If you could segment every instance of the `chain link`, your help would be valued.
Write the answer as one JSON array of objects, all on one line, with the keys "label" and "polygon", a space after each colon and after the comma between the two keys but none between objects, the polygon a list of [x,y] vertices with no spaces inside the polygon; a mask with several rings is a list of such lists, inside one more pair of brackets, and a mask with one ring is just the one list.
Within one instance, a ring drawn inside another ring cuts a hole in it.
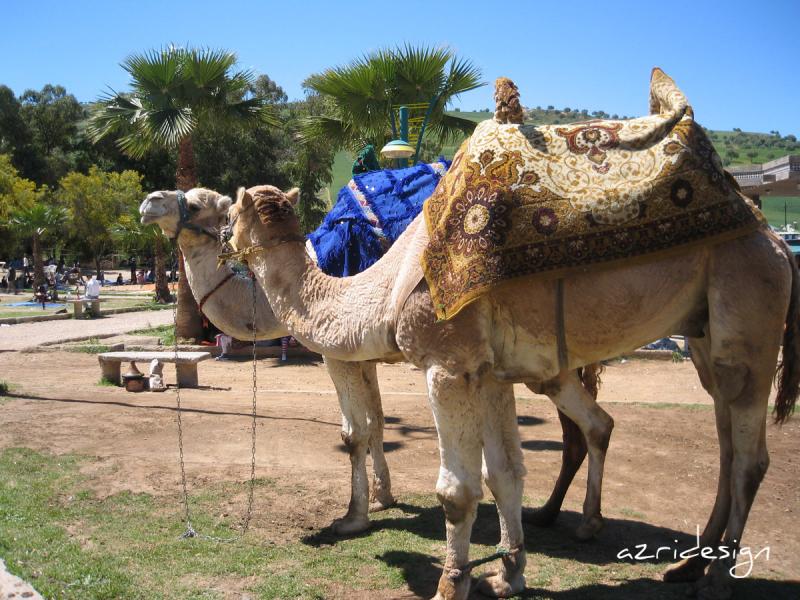
[{"label": "chain link", "polygon": [[[257,365],[256,340],[257,336],[256,317],[257,296],[254,274],[250,273],[252,285],[252,420],[251,433],[251,463],[247,502],[247,508],[241,530],[234,536],[225,538],[199,533],[192,527],[184,459],[181,396],[180,382],[176,382],[176,402],[177,406],[176,415],[182,491],[186,529],[180,537],[181,539],[197,537],[216,542],[234,542],[241,538],[248,531],[252,516],[255,481],[256,455],[257,397]],[[177,365],[178,351],[177,302],[178,302],[177,283],[173,282],[172,290],[174,297],[174,301],[172,305],[174,344],[174,358]],[[173,242],[174,265],[178,259],[177,242]]]}]

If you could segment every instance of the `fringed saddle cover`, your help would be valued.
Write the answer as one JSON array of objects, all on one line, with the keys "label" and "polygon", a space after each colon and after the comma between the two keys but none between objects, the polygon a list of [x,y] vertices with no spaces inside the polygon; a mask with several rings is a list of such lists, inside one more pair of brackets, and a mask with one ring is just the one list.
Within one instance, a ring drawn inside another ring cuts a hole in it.
[{"label": "fringed saddle cover", "polygon": [[765,221],[756,207],[741,193],[734,179],[723,170],[719,157],[701,127],[697,125],[684,95],[664,72],[654,68],[651,84],[651,116],[623,121],[595,120],[567,125],[533,126],[499,123],[493,120],[482,122],[460,148],[449,171],[423,208],[431,242],[423,254],[422,265],[440,319],[450,318],[471,301],[503,281],[525,275],[560,277],[573,271],[683,249],[692,244],[717,242],[752,231]]}]

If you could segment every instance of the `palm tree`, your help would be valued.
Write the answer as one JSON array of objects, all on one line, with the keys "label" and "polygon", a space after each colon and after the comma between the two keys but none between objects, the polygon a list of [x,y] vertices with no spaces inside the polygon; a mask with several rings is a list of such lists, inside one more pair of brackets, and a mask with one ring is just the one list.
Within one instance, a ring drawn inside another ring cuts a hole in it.
[{"label": "palm tree", "polygon": [[164,246],[165,239],[160,229],[154,225],[142,225],[138,213],[122,215],[112,230],[112,238],[128,252],[135,254],[143,250],[148,250],[152,249],[155,262],[155,301],[159,303],[169,303],[173,301],[168,284],[166,272],[166,264]]},{"label": "palm tree", "polygon": [[63,208],[38,202],[30,206],[19,209],[12,214],[11,222],[23,236],[32,238],[32,249],[34,265],[34,290],[45,282],[45,278],[41,250],[41,241],[47,232],[51,232],[66,219],[66,212]]},{"label": "palm tree", "polygon": [[395,122],[393,107],[402,104],[431,103],[425,139],[433,139],[441,145],[452,139],[472,132],[476,124],[470,120],[445,113],[447,106],[460,94],[482,86],[480,70],[468,60],[459,58],[447,48],[434,48],[406,46],[390,50],[384,49],[359,59],[346,66],[330,69],[321,74],[312,75],[303,85],[329,99],[329,109],[325,115],[306,118],[303,134],[307,139],[322,138],[329,140],[337,147],[355,151],[369,143],[379,148],[390,139],[398,137],[398,126]]},{"label": "palm tree", "polygon": [[[254,77],[251,71],[234,70],[237,60],[235,53],[222,50],[198,49],[169,47],[130,56],[121,65],[131,76],[131,91],[126,93],[111,93],[100,100],[92,109],[87,131],[91,139],[98,141],[108,136],[114,137],[122,151],[133,158],[142,158],[153,149],[164,148],[177,151],[176,188],[185,191],[197,186],[192,136],[200,123],[233,124],[263,122],[273,125],[278,123],[265,98],[253,94]],[[197,340],[202,337],[202,322],[186,278],[182,256],[178,255],[179,272],[177,319],[178,337]]]}]

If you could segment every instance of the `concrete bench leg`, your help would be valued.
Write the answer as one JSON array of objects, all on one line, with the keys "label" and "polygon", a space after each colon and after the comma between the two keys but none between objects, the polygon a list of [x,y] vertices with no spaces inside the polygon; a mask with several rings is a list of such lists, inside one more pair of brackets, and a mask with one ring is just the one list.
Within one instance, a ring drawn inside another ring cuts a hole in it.
[{"label": "concrete bench leg", "polygon": [[100,314],[100,302],[96,301],[92,301],[94,302],[91,302],[91,313],[92,313],[94,317],[98,317]]},{"label": "concrete bench leg", "polygon": [[176,363],[176,369],[178,385],[183,388],[188,387],[196,388],[198,385],[198,380],[197,363]]},{"label": "concrete bench leg", "polygon": [[81,302],[77,302],[73,304],[74,308],[74,318],[78,318],[82,317],[83,311],[83,305]]},{"label": "concrete bench leg", "polygon": [[105,379],[112,382],[116,385],[120,385],[120,369],[121,363],[118,361],[103,361],[101,360],[102,376]]}]

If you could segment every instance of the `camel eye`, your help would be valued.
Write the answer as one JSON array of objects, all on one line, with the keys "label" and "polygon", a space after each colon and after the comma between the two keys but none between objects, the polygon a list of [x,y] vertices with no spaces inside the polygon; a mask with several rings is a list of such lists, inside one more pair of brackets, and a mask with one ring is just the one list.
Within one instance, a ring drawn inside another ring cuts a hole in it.
[{"label": "camel eye", "polygon": [[200,209],[200,207],[196,205],[190,204],[188,206],[189,211],[193,213],[197,213]]}]

